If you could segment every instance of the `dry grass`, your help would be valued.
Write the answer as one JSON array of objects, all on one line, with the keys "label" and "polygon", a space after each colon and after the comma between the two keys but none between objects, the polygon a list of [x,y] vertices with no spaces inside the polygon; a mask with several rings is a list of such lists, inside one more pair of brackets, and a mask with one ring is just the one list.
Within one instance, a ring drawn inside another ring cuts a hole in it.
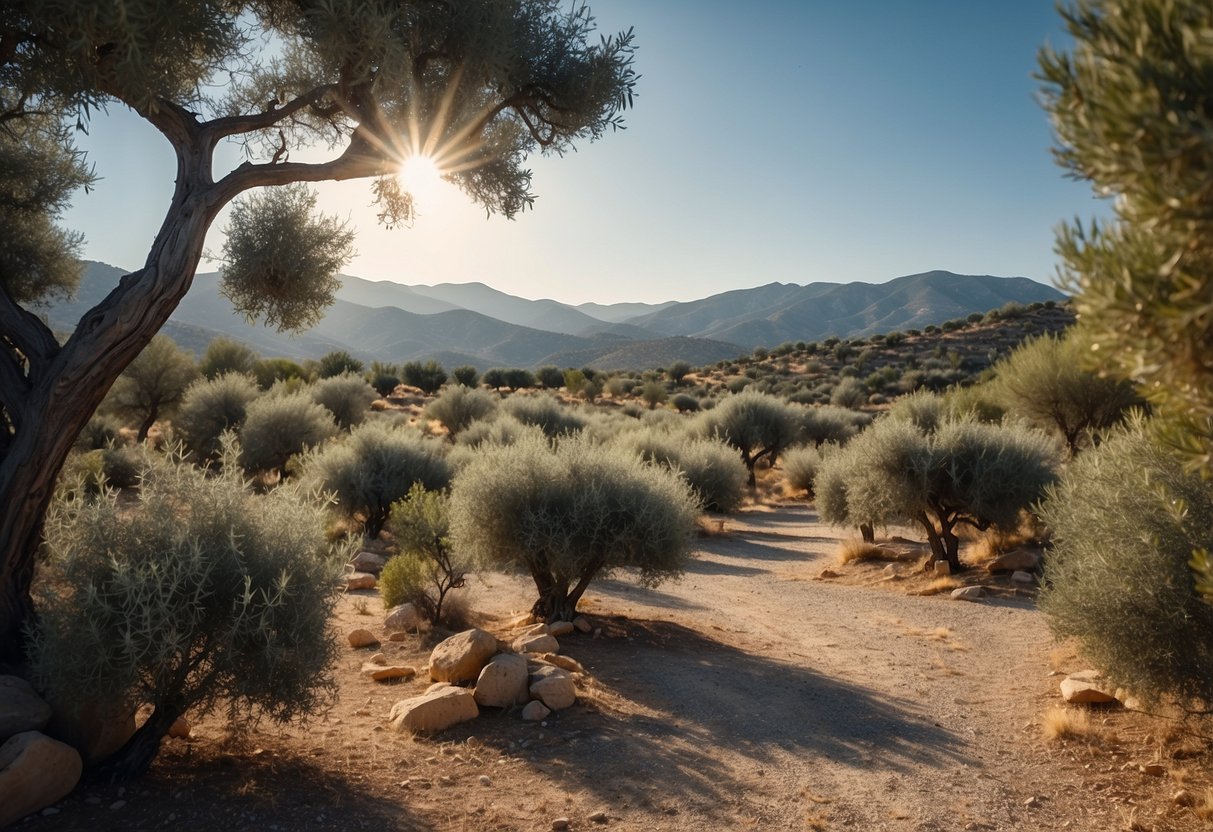
[{"label": "dry grass", "polygon": [[1052,708],[1045,713],[1042,725],[1045,738],[1050,741],[1056,741],[1066,739],[1089,739],[1099,732],[1091,724],[1089,713],[1084,710],[1061,708]]},{"label": "dry grass", "polygon": [[874,560],[890,561],[898,560],[897,554],[875,543],[868,543],[856,536],[842,540],[838,552],[838,560],[840,564]]},{"label": "dry grass", "polygon": [[717,516],[705,514],[698,516],[696,522],[696,533],[699,538],[711,538],[728,534],[725,518]]},{"label": "dry grass", "polygon": [[940,594],[951,591],[963,585],[960,581],[953,577],[944,576],[934,579],[916,591],[916,594],[926,596]]}]

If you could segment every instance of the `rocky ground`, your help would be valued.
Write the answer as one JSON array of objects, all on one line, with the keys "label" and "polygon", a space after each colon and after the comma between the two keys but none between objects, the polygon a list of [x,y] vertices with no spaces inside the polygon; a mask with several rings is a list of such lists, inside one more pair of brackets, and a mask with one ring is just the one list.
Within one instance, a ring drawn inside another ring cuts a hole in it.
[{"label": "rocky ground", "polygon": [[[347,650],[338,667],[340,695],[334,711],[302,728],[263,725],[249,735],[231,736],[220,718],[195,723],[189,739],[170,739],[148,778],[124,789],[89,780],[45,814],[15,824],[19,830],[198,829],[544,830],[557,828],[631,830],[760,829],[950,830],[1181,830],[1206,828],[1210,761],[1207,745],[1172,721],[1114,708],[1067,707],[1085,718],[1069,739],[1047,740],[1044,729],[1063,705],[1057,683],[1083,666],[1073,653],[1054,644],[1028,592],[1005,585],[976,603],[913,594],[923,579],[890,580],[884,564],[837,564],[838,536],[801,503],[748,509],[702,540],[683,579],[648,590],[623,575],[594,585],[583,606],[594,631],[560,637],[560,652],[583,664],[575,705],[532,724],[521,719],[521,709],[483,709],[480,716],[428,739],[395,732],[388,721],[393,703],[425,692],[429,674],[385,684],[362,672],[376,651],[386,665],[424,667],[443,632],[386,641],[382,607],[373,589],[343,597],[337,624],[343,635],[363,627],[381,636],[381,646]],[[493,574],[473,580],[468,598],[478,624],[508,642],[517,634],[506,625],[530,604],[532,589],[523,579]],[[822,580],[825,567],[840,575]]]}]

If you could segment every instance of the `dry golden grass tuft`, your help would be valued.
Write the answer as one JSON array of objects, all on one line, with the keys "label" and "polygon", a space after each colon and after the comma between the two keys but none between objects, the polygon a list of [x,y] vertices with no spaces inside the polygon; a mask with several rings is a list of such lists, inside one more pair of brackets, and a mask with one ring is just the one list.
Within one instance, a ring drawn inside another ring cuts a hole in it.
[{"label": "dry golden grass tuft", "polygon": [[926,596],[940,594],[951,591],[962,586],[961,582],[955,578],[946,576],[937,578],[931,581],[917,590],[916,594]]},{"label": "dry golden grass tuft", "polygon": [[1042,726],[1046,740],[1055,741],[1067,739],[1090,739],[1097,730],[1091,725],[1090,716],[1085,710],[1081,710],[1062,708],[1052,708],[1045,713]]},{"label": "dry golden grass tuft", "polygon": [[841,542],[838,552],[838,559],[840,564],[872,560],[898,560],[896,554],[890,550],[874,543],[868,543],[857,537],[850,537]]},{"label": "dry golden grass tuft", "polygon": [[712,538],[727,535],[728,531],[726,527],[726,523],[725,518],[706,514],[698,516],[696,523],[696,533],[698,537],[705,538]]}]

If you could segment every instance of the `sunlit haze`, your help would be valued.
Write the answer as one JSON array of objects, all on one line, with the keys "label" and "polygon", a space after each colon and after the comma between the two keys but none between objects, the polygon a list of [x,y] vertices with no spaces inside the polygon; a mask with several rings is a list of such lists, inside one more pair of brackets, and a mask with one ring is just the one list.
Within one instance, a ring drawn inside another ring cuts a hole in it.
[{"label": "sunlit haze", "polygon": [[[661,2],[595,0],[591,5],[604,34],[636,26],[638,85],[634,109],[624,113],[628,128],[562,157],[533,157],[535,206],[512,221],[488,216],[431,168],[423,177],[418,157],[401,173],[413,183],[418,215],[410,227],[379,229],[367,181],[319,185],[322,209],[356,225],[358,255],[344,271],[362,278],[415,284],[480,281],[519,296],[577,302],[685,300],[770,282],[878,281],[935,268],[973,274],[1020,275],[1049,283],[1054,275],[1053,226],[1066,219],[1099,211],[1086,185],[1065,180],[1051,158],[1048,120],[1036,102],[1035,53],[1046,41],[1064,42],[1053,0],[1022,0],[1014,3],[930,2]],[[116,106],[80,139],[102,179],[94,193],[78,195],[66,222],[86,235],[85,256],[131,270],[141,266],[169,202],[175,170],[172,152],[156,131]],[[218,173],[244,160],[238,148],[224,147]],[[213,226],[207,250],[220,251],[224,213]],[[326,158],[319,150],[291,156],[296,161]]]}]

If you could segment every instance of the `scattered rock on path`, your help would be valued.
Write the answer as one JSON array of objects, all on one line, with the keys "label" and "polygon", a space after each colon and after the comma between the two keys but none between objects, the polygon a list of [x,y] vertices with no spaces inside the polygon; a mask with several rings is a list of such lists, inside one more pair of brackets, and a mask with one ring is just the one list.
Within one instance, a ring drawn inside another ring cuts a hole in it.
[{"label": "scattered rock on path", "polygon": [[575,629],[572,621],[556,621],[548,624],[548,632],[551,636],[560,637],[571,634]]},{"label": "scattered rock on path", "polygon": [[823,569],[822,569],[817,578],[824,580],[838,578],[840,574],[828,567]]},{"label": "scattered rock on path", "polygon": [[384,630],[390,633],[401,631],[418,630],[421,625],[421,617],[412,603],[405,603],[392,608],[387,614],[384,623]]},{"label": "scattered rock on path", "polygon": [[1011,578],[1013,582],[1024,584],[1036,584],[1036,577],[1030,572],[1018,570],[1013,572]]},{"label": "scattered rock on path", "polygon": [[991,573],[1023,571],[1033,571],[1039,566],[1040,558],[1039,554],[1027,549],[1015,549],[1001,554],[987,564],[987,571]]},{"label": "scattered rock on path", "polygon": [[1117,701],[1111,683],[1103,677],[1099,671],[1093,670],[1087,670],[1071,674],[1061,681],[1060,688],[1064,701],[1076,704],[1109,704]]},{"label": "scattered rock on path", "polygon": [[592,626],[589,620],[583,616],[576,616],[573,621],[574,628],[580,633],[587,634],[592,631]]},{"label": "scattered rock on path", "polygon": [[364,572],[354,572],[345,576],[347,591],[374,589],[378,583],[375,575]]},{"label": "scattered rock on path", "polygon": [[529,677],[527,663],[523,657],[513,654],[503,653],[495,656],[484,666],[477,679],[474,694],[475,702],[482,707],[493,707],[506,708],[525,702],[529,699],[528,683]]},{"label": "scattered rock on path", "polygon": [[568,671],[572,673],[585,673],[585,670],[581,663],[570,657],[552,653],[546,653],[539,656],[542,660],[550,664]]},{"label": "scattered rock on path", "polygon": [[358,553],[351,562],[356,572],[368,573],[377,576],[380,574],[386,564],[386,560],[383,556],[373,552],[364,550]]},{"label": "scattered rock on path", "polygon": [[559,643],[553,635],[533,635],[520,637],[514,641],[513,648],[520,653],[555,653],[559,651]]},{"label": "scattered rock on path", "polygon": [[565,830],[569,828],[570,820],[564,816],[553,820],[550,827],[554,830]]},{"label": "scattered rock on path", "polygon": [[369,662],[362,665],[361,673],[374,681],[389,681],[413,678],[416,674],[416,670],[413,666],[384,664]]},{"label": "scattered rock on path", "polygon": [[432,686],[425,694],[399,701],[392,707],[389,716],[393,728],[398,732],[427,733],[442,731],[456,724],[476,718],[479,713],[472,691],[446,684]]},{"label": "scattered rock on path", "polygon": [[17,676],[3,675],[0,679],[0,742],[18,733],[41,730],[51,720],[52,708],[38,695],[27,681]]},{"label": "scattered rock on path", "polygon": [[380,643],[378,638],[370,631],[366,629],[360,628],[354,630],[348,634],[347,638],[351,647],[358,649],[367,647],[378,646]]},{"label": "scattered rock on path", "polygon": [[572,677],[565,669],[549,666],[539,666],[531,676],[530,694],[553,711],[571,707],[576,701],[576,692]]},{"label": "scattered rock on path", "polygon": [[25,731],[8,738],[0,747],[0,828],[52,805],[70,793],[80,779],[83,767],[81,756],[74,748],[35,731]]},{"label": "scattered rock on path", "polygon": [[949,596],[954,600],[978,601],[985,596],[985,590],[980,586],[967,586],[954,589]]},{"label": "scattered rock on path", "polygon": [[550,716],[551,710],[538,700],[535,700],[528,703],[522,710],[521,715],[523,720],[529,722],[538,722]]},{"label": "scattered rock on path", "polygon": [[471,629],[450,637],[436,646],[431,654],[430,665],[430,675],[433,680],[455,684],[472,681],[476,679],[487,662],[497,651],[497,641],[491,634],[479,629]]}]

